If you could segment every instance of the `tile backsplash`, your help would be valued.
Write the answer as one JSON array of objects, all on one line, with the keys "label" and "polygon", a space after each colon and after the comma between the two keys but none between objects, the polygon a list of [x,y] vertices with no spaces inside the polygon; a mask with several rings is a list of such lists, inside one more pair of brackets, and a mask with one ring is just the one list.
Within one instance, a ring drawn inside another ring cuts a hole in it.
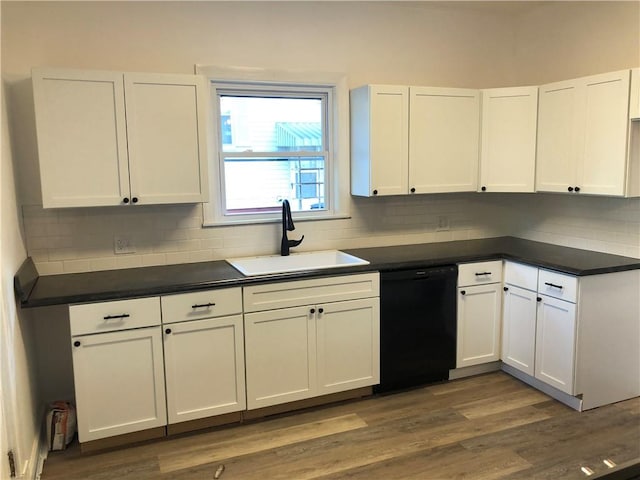
[{"label": "tile backsplash", "polygon": [[[339,249],[471,239],[505,235],[640,258],[640,199],[622,199],[540,194],[486,194],[464,193],[364,199],[352,196],[349,219],[297,222],[291,239],[305,234],[305,241],[297,250]],[[57,209],[44,209],[40,206],[24,206],[23,211],[27,248],[42,275],[215,260],[238,256],[278,253],[281,230],[280,223],[202,228],[202,205],[122,207]],[[136,253],[114,254],[114,236],[124,236],[130,240]],[[438,229],[439,217],[446,217],[450,229],[442,231]]]}]

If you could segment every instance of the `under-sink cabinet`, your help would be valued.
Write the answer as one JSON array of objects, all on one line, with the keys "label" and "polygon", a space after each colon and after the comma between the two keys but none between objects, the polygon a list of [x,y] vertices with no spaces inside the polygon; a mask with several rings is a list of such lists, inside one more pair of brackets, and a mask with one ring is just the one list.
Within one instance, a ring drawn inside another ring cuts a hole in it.
[{"label": "under-sink cabinet", "polygon": [[500,360],[501,310],[502,260],[472,263],[458,265],[457,325],[457,332],[456,367],[461,368]]},{"label": "under-sink cabinet", "polygon": [[69,308],[79,442],[85,442],[164,426],[166,422],[165,384],[164,379],[160,305],[158,297],[75,305]]},{"label": "under-sink cabinet", "polygon": [[181,75],[62,69],[33,68],[32,76],[42,199],[44,208],[182,203],[196,203],[208,200],[207,149],[207,87],[203,78],[195,75]]},{"label": "under-sink cabinet", "polygon": [[168,425],[239,411],[246,409],[244,365],[244,345],[241,288],[232,288],[161,296],[163,328],[164,360],[166,381]]},{"label": "under-sink cabinet", "polygon": [[379,383],[379,273],[360,274],[250,286],[244,288],[247,409],[255,409],[373,385]]}]

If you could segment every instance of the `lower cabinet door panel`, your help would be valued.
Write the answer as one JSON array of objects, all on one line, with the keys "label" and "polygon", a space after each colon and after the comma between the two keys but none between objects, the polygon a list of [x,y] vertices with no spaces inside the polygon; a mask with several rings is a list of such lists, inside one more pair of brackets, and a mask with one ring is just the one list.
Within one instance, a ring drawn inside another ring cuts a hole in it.
[{"label": "lower cabinet door panel", "polygon": [[535,377],[544,382],[566,393],[574,395],[574,387],[575,353],[576,327],[575,304],[546,296],[541,296],[542,300],[538,308],[537,319],[536,342]]},{"label": "lower cabinet door panel", "polygon": [[72,351],[78,422],[79,442],[85,442],[167,425],[161,332],[160,326],[146,328],[72,337],[73,346]]},{"label": "lower cabinet door panel", "polygon": [[378,384],[380,375],[379,348],[379,298],[374,298],[325,304],[317,308],[317,340],[318,394],[323,395]]},{"label": "lower cabinet door panel", "polygon": [[457,360],[456,364],[458,368],[496,361],[500,359],[501,294],[501,284],[480,285],[459,288],[457,305],[458,309],[457,318],[458,325],[457,340]]},{"label": "lower cabinet door panel", "polygon": [[504,297],[502,344],[502,361],[532,376],[534,375],[535,344],[536,328],[536,300],[537,296],[536,292],[508,285]]},{"label": "lower cabinet door panel", "polygon": [[309,398],[316,395],[316,350],[315,313],[314,307],[305,306],[245,314],[245,334],[247,397],[247,409],[254,409]]},{"label": "lower cabinet door panel", "polygon": [[177,323],[163,326],[168,419],[170,424],[244,410],[246,405],[245,392],[243,326],[242,314],[232,316]]}]

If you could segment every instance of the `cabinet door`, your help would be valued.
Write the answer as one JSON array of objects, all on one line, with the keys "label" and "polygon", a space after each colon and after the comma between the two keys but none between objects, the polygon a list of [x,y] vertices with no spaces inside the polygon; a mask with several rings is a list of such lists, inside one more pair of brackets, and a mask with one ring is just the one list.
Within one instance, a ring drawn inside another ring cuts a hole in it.
[{"label": "cabinet door", "polygon": [[630,103],[629,101],[630,109],[629,114],[629,118],[633,120],[640,120],[640,68],[634,68],[631,72]]},{"label": "cabinet door", "polygon": [[76,399],[79,441],[84,442],[134,432],[166,425],[166,411],[161,330],[160,326],[140,329],[72,337],[74,344],[72,352]]},{"label": "cabinet door", "polygon": [[419,87],[410,87],[409,179],[410,192],[425,193],[476,191],[477,182],[479,155],[479,125],[480,115],[478,90]]},{"label": "cabinet door", "polygon": [[126,97],[127,126],[130,169],[131,195],[140,204],[189,203],[206,201],[208,193],[207,183],[206,122],[206,86],[200,77],[192,75],[125,74],[124,81]]},{"label": "cabinet door", "polygon": [[483,90],[482,95],[482,127],[480,171],[480,190],[492,192],[534,192],[534,187],[537,123],[538,87],[519,87]]},{"label": "cabinet door", "polygon": [[552,192],[567,192],[568,188],[574,186],[576,173],[575,146],[577,131],[575,108],[579,89],[576,81],[567,81],[541,86],[539,90],[538,128],[537,145],[536,178],[536,190]]},{"label": "cabinet door", "polygon": [[377,384],[380,376],[379,353],[379,297],[359,300],[348,301],[319,305],[317,309],[317,341],[318,395],[327,394]]},{"label": "cabinet door", "polygon": [[503,314],[502,337],[502,361],[532,376],[534,375],[536,324],[536,292],[527,290],[508,284],[505,288]]},{"label": "cabinet door", "polygon": [[120,205],[124,197],[129,197],[129,179],[123,84],[122,73],[63,70],[34,69],[32,75],[38,149],[43,202],[44,208],[61,207]]},{"label": "cabinet door", "polygon": [[308,398],[315,395],[316,383],[316,345],[315,314],[311,311],[314,307],[295,307],[284,309],[245,314],[245,335],[247,404],[248,410]]},{"label": "cabinet door", "polygon": [[458,293],[457,334],[457,368],[500,360],[500,336],[501,314],[501,284],[490,284],[461,288]]},{"label": "cabinet door", "polygon": [[588,77],[584,81],[584,99],[580,106],[583,111],[580,116],[584,121],[584,131],[578,138],[578,156],[576,185],[580,188],[580,193],[623,196],[625,192],[627,141],[630,71],[625,70],[620,72],[616,72]]},{"label": "cabinet door", "polygon": [[371,185],[377,196],[405,194],[408,192],[408,121],[409,116],[408,103],[408,91],[407,87],[372,86],[370,94],[370,113]]},{"label": "cabinet door", "polygon": [[241,314],[233,316],[176,323],[164,327],[164,345],[168,419],[169,424],[243,410],[246,405],[245,392],[243,323]]},{"label": "cabinet door", "polygon": [[535,377],[556,388],[568,394],[574,394],[574,378],[576,327],[575,304],[543,295],[537,311],[535,373]]}]

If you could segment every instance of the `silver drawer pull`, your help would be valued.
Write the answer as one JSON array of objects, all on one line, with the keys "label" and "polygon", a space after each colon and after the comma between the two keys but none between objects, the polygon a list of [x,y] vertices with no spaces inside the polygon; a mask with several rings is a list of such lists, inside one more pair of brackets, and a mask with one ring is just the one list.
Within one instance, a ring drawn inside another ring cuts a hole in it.
[{"label": "silver drawer pull", "polygon": [[563,289],[563,286],[554,284],[549,282],[545,282],[545,286],[546,285],[550,287],[561,289]]},{"label": "silver drawer pull", "polygon": [[213,303],[208,303],[204,304],[196,304],[192,305],[192,309],[208,307],[214,306],[217,304]]},{"label": "silver drawer pull", "polygon": [[122,314],[120,315],[108,315],[102,318],[105,320],[120,319],[122,319],[127,318],[131,316],[128,314]]},{"label": "silver drawer pull", "polygon": [[483,276],[490,275],[493,273],[491,272],[479,272],[474,274],[477,276]]}]

